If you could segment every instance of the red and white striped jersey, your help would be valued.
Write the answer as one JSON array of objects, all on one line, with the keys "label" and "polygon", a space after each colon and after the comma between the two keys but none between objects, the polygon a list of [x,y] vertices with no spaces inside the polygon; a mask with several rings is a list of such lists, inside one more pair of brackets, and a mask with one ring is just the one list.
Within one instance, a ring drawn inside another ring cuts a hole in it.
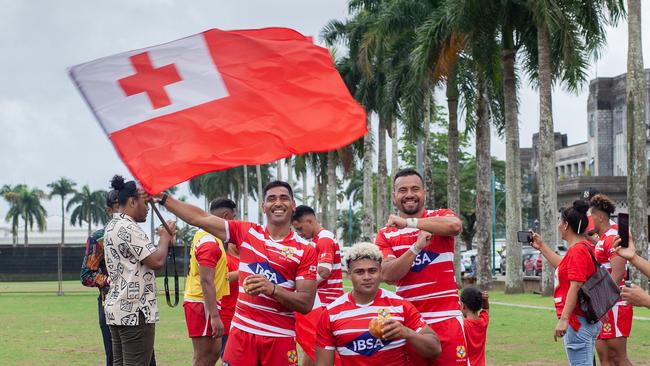
[{"label": "red and white striped jersey", "polygon": [[343,366],[401,366],[410,364],[408,360],[405,348],[406,343],[405,339],[389,340],[377,339],[369,333],[369,323],[374,318],[389,318],[402,322],[405,326],[418,332],[425,324],[421,316],[412,304],[391,292],[380,288],[375,298],[371,303],[363,305],[356,304],[350,292],[336,299],[325,308],[321,316],[317,333],[316,347],[336,351],[339,355]]},{"label": "red and white striped jersey", "polygon": [[[415,258],[408,273],[401,279],[397,283],[396,293],[414,305],[421,313],[428,325],[452,318],[462,316],[460,309],[457,283],[455,279],[453,259],[454,253],[454,237],[433,235],[429,244]],[[410,228],[397,229],[393,227],[384,227],[377,233],[376,242],[385,259],[392,258],[398,258],[406,252],[416,242],[420,229]],[[445,209],[425,210],[421,218],[438,216],[457,217],[452,210]]]},{"label": "red and white striped jersey", "polygon": [[240,254],[239,275],[239,294],[232,326],[246,332],[258,335],[272,337],[295,337],[295,322],[294,313],[271,297],[263,295],[253,296],[246,294],[243,288],[244,281],[249,275],[261,274],[265,276],[272,282],[288,291],[295,291],[296,281],[316,279],[316,252],[310,242],[301,238],[292,231],[282,240],[275,240],[271,238],[266,227],[254,223],[239,221],[227,221],[226,228],[227,236],[226,241],[237,246]]},{"label": "red and white striped jersey", "polygon": [[[612,271],[610,260],[613,258],[617,257],[616,249],[614,245],[614,239],[618,234],[618,230],[617,226],[611,226],[605,233],[600,236],[598,241],[595,247],[595,255],[596,259],[600,265],[606,268],[611,275]],[[624,287],[627,276],[627,272],[623,277],[622,281],[619,285]]]},{"label": "red and white striped jersey", "polygon": [[311,240],[315,243],[318,259],[318,265],[324,265],[330,269],[330,275],[327,279],[322,281],[318,286],[318,296],[314,305],[315,307],[321,305],[327,305],[337,298],[344,294],[342,285],[343,285],[341,264],[340,247],[335,235],[331,232],[322,228]]}]

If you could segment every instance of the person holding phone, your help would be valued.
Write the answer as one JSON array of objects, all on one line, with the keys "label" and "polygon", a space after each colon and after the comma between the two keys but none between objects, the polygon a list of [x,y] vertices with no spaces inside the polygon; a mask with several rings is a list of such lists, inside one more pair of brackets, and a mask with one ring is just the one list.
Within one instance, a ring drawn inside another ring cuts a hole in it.
[{"label": "person holding phone", "polygon": [[[598,263],[609,271],[615,283],[619,283],[621,287],[625,287],[626,275],[626,259],[617,255],[614,241],[618,234],[618,229],[612,225],[610,217],[616,210],[615,204],[604,194],[597,194],[590,201],[591,218],[598,238],[595,249],[595,256]],[[601,365],[605,366],[614,365],[632,365],[627,356],[627,338],[630,334],[633,314],[632,306],[620,299],[602,320],[603,326],[596,344],[596,348]],[[627,231],[627,225],[620,226]],[[620,224],[625,224],[627,220],[622,220]]]},{"label": "person holding phone", "polygon": [[[628,247],[620,246],[621,242],[620,238],[615,239],[616,252],[619,256],[629,261],[629,263],[641,271],[645,276],[650,277],[650,262],[638,255],[634,244],[631,236],[628,241]],[[643,288],[631,283],[632,285],[623,287],[621,297],[629,304],[635,306],[642,306],[650,309],[650,295]]]},{"label": "person holding phone", "polygon": [[578,293],[580,288],[596,270],[590,252],[591,245],[584,235],[588,223],[587,214],[589,207],[586,201],[576,200],[571,207],[562,210],[558,225],[561,237],[568,245],[568,250],[564,257],[560,256],[547,246],[539,234],[534,232],[531,245],[540,252],[556,270],[555,277],[554,302],[559,320],[555,328],[555,337],[564,337],[565,350],[570,364],[574,366],[581,365],[592,365],[596,340],[601,330],[601,323],[589,324],[578,305]]}]

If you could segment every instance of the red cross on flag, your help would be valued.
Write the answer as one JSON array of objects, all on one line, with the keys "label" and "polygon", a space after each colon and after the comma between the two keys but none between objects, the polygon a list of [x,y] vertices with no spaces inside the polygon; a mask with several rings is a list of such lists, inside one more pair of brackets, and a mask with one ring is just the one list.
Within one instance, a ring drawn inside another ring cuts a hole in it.
[{"label": "red cross on flag", "polygon": [[355,141],[367,132],[365,111],[350,95],[335,67],[328,50],[313,44],[310,39],[293,30],[284,28],[268,28],[256,30],[225,31],[214,29],[182,39],[144,49],[122,53],[71,67],[69,73],[127,167],[148,193],[156,193],[203,173],[245,165],[265,164],[293,154],[333,150]]}]

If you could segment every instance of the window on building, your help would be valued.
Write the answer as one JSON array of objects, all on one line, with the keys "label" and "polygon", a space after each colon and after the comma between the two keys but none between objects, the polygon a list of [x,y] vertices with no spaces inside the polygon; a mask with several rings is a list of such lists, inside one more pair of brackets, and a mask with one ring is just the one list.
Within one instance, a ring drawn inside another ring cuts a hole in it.
[{"label": "window on building", "polygon": [[614,133],[617,134],[623,133],[623,108],[621,107],[617,107],[614,113]]},{"label": "window on building", "polygon": [[595,115],[593,114],[592,113],[589,117],[589,121],[588,125],[589,135],[591,137],[595,137],[595,128],[596,130],[595,121]]}]

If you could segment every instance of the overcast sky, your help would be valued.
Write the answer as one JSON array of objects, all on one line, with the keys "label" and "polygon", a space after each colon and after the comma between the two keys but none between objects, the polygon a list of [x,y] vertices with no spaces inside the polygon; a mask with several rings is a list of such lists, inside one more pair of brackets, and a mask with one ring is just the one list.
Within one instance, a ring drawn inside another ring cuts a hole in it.
[{"label": "overcast sky", "polygon": [[[0,121],[2,128],[0,138],[0,184],[24,183],[44,189],[46,184],[62,176],[69,177],[80,185],[88,184],[94,189],[106,189],[111,175],[117,173],[129,175],[103,132],[69,79],[66,70],[69,66],[125,51],[154,45],[197,33],[210,28],[238,29],[280,26],[293,28],[306,35],[317,36],[328,20],[335,18],[342,19],[347,15],[347,0],[272,0],[206,1],[138,0],[106,1],[82,0],[0,0],[0,81]],[[582,94],[575,96],[556,89],[553,96],[553,106],[556,131],[567,133],[570,144],[586,141],[586,104],[588,87],[584,86]],[[623,22],[619,27],[609,30],[608,45],[600,60],[591,67],[590,76],[614,76],[626,72],[627,26]],[[520,93],[521,147],[530,146],[532,133],[538,129],[538,95],[525,81]],[[643,42],[646,68],[650,65],[650,23],[649,4],[644,4]],[[505,151],[504,142],[494,139],[492,151],[494,155],[504,159]],[[52,215],[57,212],[55,202],[45,205]],[[4,217],[7,208],[5,202],[0,202],[0,214]]]}]

